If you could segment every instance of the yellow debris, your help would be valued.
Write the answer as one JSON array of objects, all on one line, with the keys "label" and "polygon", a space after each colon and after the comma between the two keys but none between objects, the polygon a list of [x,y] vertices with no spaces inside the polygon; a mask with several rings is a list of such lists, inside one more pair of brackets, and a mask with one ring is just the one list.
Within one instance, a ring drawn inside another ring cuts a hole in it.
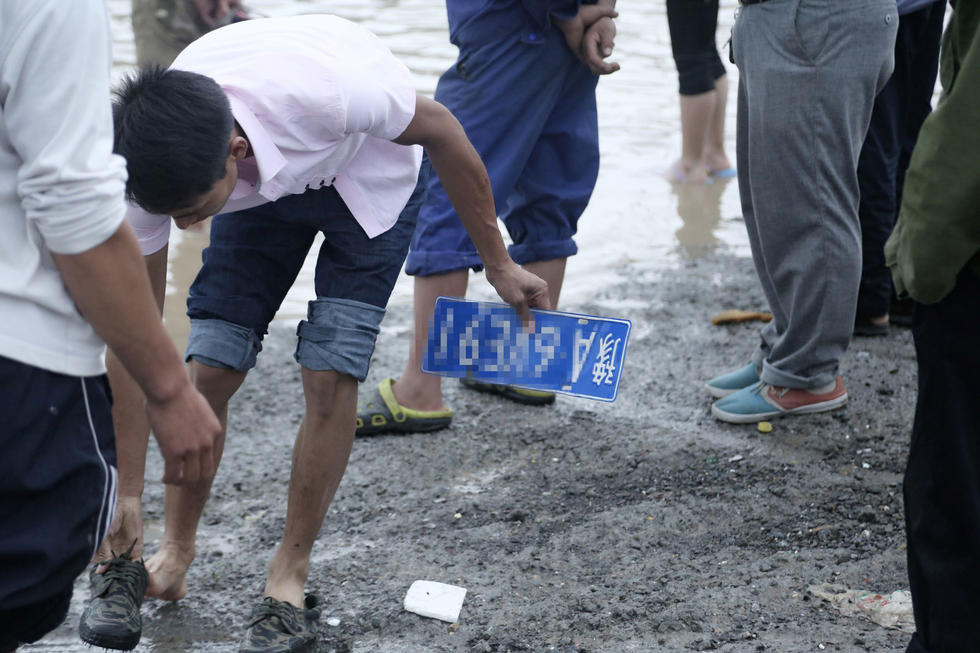
[{"label": "yellow debris", "polygon": [[767,433],[771,432],[773,428],[771,423],[764,421],[760,421],[757,426],[759,432],[763,433]]},{"label": "yellow debris", "polygon": [[757,321],[768,322],[772,320],[772,314],[767,312],[752,311],[736,309],[726,309],[714,316],[711,320],[712,324],[716,325],[757,320]]}]

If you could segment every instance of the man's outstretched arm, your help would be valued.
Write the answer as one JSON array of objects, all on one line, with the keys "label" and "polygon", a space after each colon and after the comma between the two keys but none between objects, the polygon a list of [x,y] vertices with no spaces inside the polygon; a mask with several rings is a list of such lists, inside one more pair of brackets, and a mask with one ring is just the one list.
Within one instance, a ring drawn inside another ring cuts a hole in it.
[{"label": "man's outstretched arm", "polygon": [[526,322],[530,317],[529,308],[550,308],[547,284],[538,277],[517,265],[510,257],[499,231],[490,182],[485,166],[457,120],[443,105],[422,96],[417,96],[415,116],[403,133],[395,142],[406,145],[418,144],[423,146],[447,194],[476,248],[484,265],[486,276],[501,298],[513,307]]}]

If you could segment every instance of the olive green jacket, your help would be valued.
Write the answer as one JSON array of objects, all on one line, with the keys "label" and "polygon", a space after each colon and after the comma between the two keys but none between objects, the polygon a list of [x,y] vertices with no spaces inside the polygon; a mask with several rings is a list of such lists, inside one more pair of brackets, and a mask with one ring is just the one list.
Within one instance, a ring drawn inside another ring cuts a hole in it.
[{"label": "olive green jacket", "polygon": [[900,297],[909,296],[922,303],[933,303],[942,299],[955,285],[957,277],[965,267],[980,276],[980,3],[976,0],[952,0],[953,14],[943,38],[940,71],[943,91],[936,108],[923,124],[907,170],[899,219],[885,247],[886,263],[891,269],[896,291]]}]

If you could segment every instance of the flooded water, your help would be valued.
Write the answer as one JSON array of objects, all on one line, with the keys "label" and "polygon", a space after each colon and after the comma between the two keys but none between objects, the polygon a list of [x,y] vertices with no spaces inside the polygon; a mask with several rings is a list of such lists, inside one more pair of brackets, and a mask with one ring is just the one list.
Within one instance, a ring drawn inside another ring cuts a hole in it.
[{"label": "flooded water", "polygon": [[[679,153],[680,144],[676,73],[671,55],[663,2],[621,3],[614,59],[621,63],[622,70],[599,81],[598,94],[602,163],[593,198],[578,227],[579,254],[569,260],[561,307],[571,309],[606,286],[644,266],[672,265],[685,256],[697,257],[724,245],[748,255],[736,183],[723,181],[707,186],[678,186],[668,182],[663,174]],[[413,72],[420,92],[432,95],[439,75],[455,60],[456,49],[448,41],[444,2],[440,0],[253,0],[248,3],[258,14],[273,16],[326,11],[359,22],[383,38]],[[182,344],[186,338],[187,322],[184,312],[186,290],[200,266],[200,250],[207,242],[207,231],[179,232],[174,228],[165,319],[172,334]],[[115,38],[116,77],[136,63],[129,16],[129,0],[110,0]],[[277,318],[294,320],[305,315],[307,301],[313,297],[313,259],[312,255],[281,308]],[[734,17],[735,0],[724,0],[719,15],[718,43],[726,40]],[[412,279],[402,274],[391,299],[392,304],[411,302]],[[480,275],[473,276],[470,295],[483,299],[495,299],[493,291]],[[734,160],[734,92],[728,106],[728,154]],[[737,71],[729,65],[731,88],[735,89]]]}]

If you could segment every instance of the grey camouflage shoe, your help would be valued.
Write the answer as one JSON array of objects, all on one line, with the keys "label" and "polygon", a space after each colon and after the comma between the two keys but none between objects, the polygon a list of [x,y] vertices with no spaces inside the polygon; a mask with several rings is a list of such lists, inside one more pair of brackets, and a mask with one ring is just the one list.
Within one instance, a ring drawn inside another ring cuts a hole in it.
[{"label": "grey camouflage shoe", "polygon": [[129,550],[105,563],[107,567],[103,574],[91,573],[92,596],[81,617],[79,625],[79,635],[85,643],[109,649],[132,650],[140,641],[142,628],[140,608],[150,578],[142,560],[131,561],[132,545]]},{"label": "grey camouflage shoe", "polygon": [[266,597],[254,608],[248,623],[245,637],[239,649],[239,653],[317,653],[319,645],[319,622],[320,612],[317,606],[321,602],[315,594],[305,596],[305,609],[299,609],[289,603]]}]

